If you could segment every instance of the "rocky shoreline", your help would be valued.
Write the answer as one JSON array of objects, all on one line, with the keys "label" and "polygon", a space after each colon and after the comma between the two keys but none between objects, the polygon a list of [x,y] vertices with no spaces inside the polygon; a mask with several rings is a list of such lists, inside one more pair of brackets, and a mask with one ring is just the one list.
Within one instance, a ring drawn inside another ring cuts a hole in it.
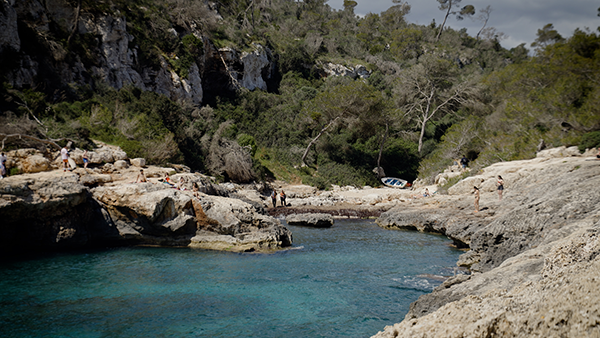
[{"label": "rocky shoreline", "polygon": [[[596,292],[600,275],[600,184],[600,161],[594,159],[591,152],[581,155],[573,149],[559,148],[541,152],[532,160],[497,163],[461,181],[449,189],[447,194],[434,193],[432,197],[421,197],[422,186],[412,189],[335,187],[329,191],[318,191],[312,187],[275,182],[272,187],[287,194],[287,206],[270,207],[269,187],[258,185],[215,184],[210,177],[187,171],[180,166],[165,168],[144,165],[142,161],[129,160],[65,173],[57,169],[13,176],[0,180],[1,251],[7,253],[36,250],[66,250],[98,246],[135,245],[184,246],[196,248],[245,252],[281,250],[292,245],[292,233],[279,222],[292,214],[330,214],[333,218],[348,217],[375,218],[380,227],[391,229],[408,229],[442,234],[453,240],[455,246],[466,250],[457,264],[472,273],[452,276],[431,293],[422,296],[411,305],[409,312],[401,323],[389,326],[373,337],[384,337],[577,336],[600,337],[600,312],[597,307],[600,297]],[[185,190],[174,189],[160,181],[168,172],[175,181],[185,179]],[[478,186],[481,192],[480,212],[474,213],[472,187]],[[506,190],[501,201],[497,195],[495,182],[498,175],[504,177]],[[141,165],[145,170],[149,183],[133,183]],[[192,183],[198,183],[201,191],[195,195],[191,190]],[[437,191],[437,186],[427,186],[432,193]]]},{"label": "rocky shoreline", "polygon": [[[479,174],[466,179],[451,188],[448,196],[438,197],[439,202],[434,208],[395,208],[383,214],[377,221],[379,225],[388,228],[407,228],[444,234],[469,250],[461,256],[458,265],[470,269],[471,275],[458,275],[447,280],[430,294],[424,295],[411,305],[409,312],[401,323],[389,326],[374,336],[378,338],[401,337],[600,337],[600,296],[597,291],[600,279],[600,163],[592,157],[579,155],[564,157],[564,153],[555,149],[540,153],[534,160],[498,163],[486,168]],[[481,212],[473,213],[473,196],[465,195],[476,185],[482,190]],[[501,175],[507,183],[502,201],[494,191],[496,175]]]}]

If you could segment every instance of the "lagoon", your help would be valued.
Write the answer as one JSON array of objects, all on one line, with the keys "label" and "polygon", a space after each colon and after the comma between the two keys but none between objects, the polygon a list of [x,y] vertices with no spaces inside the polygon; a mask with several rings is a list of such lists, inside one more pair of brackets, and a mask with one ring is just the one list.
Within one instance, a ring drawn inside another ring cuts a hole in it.
[{"label": "lagoon", "polygon": [[460,251],[451,247],[451,241],[443,236],[407,231],[384,230],[370,220],[342,219],[329,229],[288,226],[293,233],[294,245],[292,249],[271,254],[237,253],[175,248],[130,247],[12,259],[4,258],[0,263],[0,336],[5,337],[328,337],[370,337],[385,327],[401,321],[412,303],[421,295],[432,291],[445,277],[453,275]]}]

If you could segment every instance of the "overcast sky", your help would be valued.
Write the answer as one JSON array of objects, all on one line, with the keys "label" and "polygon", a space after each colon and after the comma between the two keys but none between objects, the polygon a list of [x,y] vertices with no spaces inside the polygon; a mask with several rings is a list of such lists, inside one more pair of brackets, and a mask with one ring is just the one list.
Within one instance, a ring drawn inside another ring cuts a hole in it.
[{"label": "overcast sky", "polygon": [[[526,43],[526,48],[531,49],[530,45],[536,38],[537,30],[543,28],[547,23],[552,23],[557,31],[566,38],[571,36],[576,28],[584,30],[585,26],[595,33],[600,25],[600,19],[597,15],[600,2],[599,0],[503,0],[499,1],[483,0],[461,0],[460,7],[470,4],[475,7],[478,16],[479,10],[491,4],[492,10],[488,24],[509,37],[501,41],[502,46],[510,49],[522,43]],[[406,0],[411,6],[411,11],[406,17],[408,22],[425,25],[430,24],[434,18],[438,25],[442,23],[445,13],[438,9],[439,2],[435,0]],[[364,15],[370,12],[378,14],[384,11],[393,5],[392,0],[356,0],[358,4],[354,12],[359,15]],[[456,29],[467,28],[469,35],[475,36],[483,24],[468,18],[458,22],[455,17],[449,17],[446,25]],[[333,8],[338,9],[343,9],[343,0],[328,0],[327,4]]]}]

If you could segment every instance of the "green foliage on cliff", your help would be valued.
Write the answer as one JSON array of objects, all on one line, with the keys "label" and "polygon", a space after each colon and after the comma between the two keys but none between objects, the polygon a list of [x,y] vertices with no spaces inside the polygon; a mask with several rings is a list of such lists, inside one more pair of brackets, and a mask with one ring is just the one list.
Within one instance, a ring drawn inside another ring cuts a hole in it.
[{"label": "green foliage on cliff", "polygon": [[[187,78],[195,64],[203,75],[204,103],[200,106],[170,100],[161,95],[129,87],[112,89],[96,79],[83,86],[62,83],[51,62],[81,62],[87,67],[96,66],[102,38],[95,33],[73,34],[70,23],[50,22],[48,32],[40,34],[28,17],[19,20],[19,32],[28,42],[20,53],[5,51],[0,56],[3,65],[18,66],[20,55],[34,56],[44,73],[37,88],[2,86],[2,134],[21,132],[44,138],[75,140],[77,147],[90,147],[92,138],[121,146],[132,157],[145,157],[149,163],[184,162],[195,170],[210,170],[224,177],[236,171],[222,167],[227,153],[233,151],[243,158],[246,150],[254,160],[253,169],[256,180],[277,178],[308,183],[325,188],[331,185],[379,185],[373,169],[380,165],[387,175],[409,179],[433,177],[462,155],[469,157],[475,169],[496,162],[533,157],[541,139],[548,146],[579,145],[581,149],[598,145],[596,132],[600,129],[600,39],[596,33],[577,30],[571,38],[557,38],[547,26],[539,32],[534,56],[522,45],[507,51],[495,35],[470,37],[465,30],[441,29],[437,24],[419,25],[405,21],[411,7],[399,1],[387,11],[359,17],[354,14],[355,1],[345,1],[344,10],[333,10],[323,0],[223,1],[209,4],[200,0],[111,0],[107,1],[67,0],[68,4],[88,17],[126,18],[126,32],[134,37],[128,48],[135,51],[136,70],[153,72],[165,63],[182,78]],[[267,91],[232,90],[231,74],[244,71],[238,63],[226,66],[217,49],[225,46],[240,51],[252,51],[255,42],[269,48],[273,65]],[[329,63],[352,68],[362,65],[371,72],[369,78],[325,75]],[[14,139],[5,146],[19,146]],[[1,70],[0,76],[7,76],[8,69]],[[243,176],[250,175],[246,167]]]}]

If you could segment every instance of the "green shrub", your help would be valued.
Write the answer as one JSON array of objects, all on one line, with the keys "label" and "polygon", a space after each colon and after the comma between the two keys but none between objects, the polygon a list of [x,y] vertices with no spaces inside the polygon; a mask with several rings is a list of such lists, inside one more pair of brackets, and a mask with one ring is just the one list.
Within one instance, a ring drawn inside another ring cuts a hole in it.
[{"label": "green shrub", "polygon": [[250,135],[242,133],[238,135],[237,140],[238,144],[243,147],[250,147],[250,153],[253,158],[256,153],[257,147],[256,142],[254,137]]},{"label": "green shrub", "polygon": [[600,147],[600,131],[593,131],[595,132],[590,132],[583,135],[581,139],[581,141],[578,147],[580,152],[583,153],[587,149]]}]

